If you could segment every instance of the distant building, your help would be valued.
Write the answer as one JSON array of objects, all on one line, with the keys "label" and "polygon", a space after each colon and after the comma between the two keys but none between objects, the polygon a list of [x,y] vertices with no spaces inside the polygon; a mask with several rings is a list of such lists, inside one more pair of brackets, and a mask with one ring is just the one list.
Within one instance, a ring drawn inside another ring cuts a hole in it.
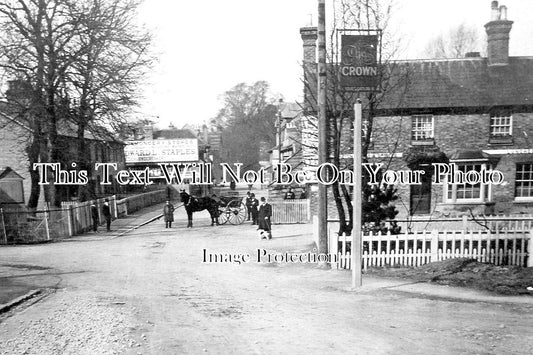
[{"label": "distant building", "polygon": [[[180,168],[180,172],[183,178],[182,184],[191,185],[191,190],[194,194],[201,195],[209,193],[210,187],[207,183],[217,179],[217,170],[214,166],[209,176],[199,171],[199,166],[206,163],[217,164],[218,154],[220,147],[219,134],[208,129],[206,125],[196,126],[186,126],[180,130],[172,125],[166,129],[154,129],[153,126],[146,127],[142,130],[144,134],[141,140],[127,141],[126,154],[126,167],[136,170],[143,170],[148,168],[151,179],[158,184],[166,184],[165,174],[160,165],[168,166],[170,170],[172,165],[177,164]],[[205,179],[198,184],[193,181],[193,170],[198,178]],[[189,164],[189,168],[185,170],[185,164]],[[176,178],[173,183],[177,182]]]}]

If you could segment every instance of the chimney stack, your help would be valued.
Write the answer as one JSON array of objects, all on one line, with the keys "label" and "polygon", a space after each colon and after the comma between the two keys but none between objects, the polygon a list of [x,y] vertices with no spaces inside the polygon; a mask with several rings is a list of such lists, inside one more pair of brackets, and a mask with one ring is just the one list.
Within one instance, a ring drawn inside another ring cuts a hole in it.
[{"label": "chimney stack", "polygon": [[508,64],[509,50],[509,34],[512,27],[513,21],[507,20],[507,7],[502,5],[503,6],[498,7],[498,1],[492,1],[491,8],[491,21],[485,25],[488,41],[488,66],[504,66]]},{"label": "chimney stack", "polygon": [[317,67],[317,53],[316,55],[318,33],[316,27],[302,27],[300,30],[301,37],[303,42],[303,58],[302,62],[304,73],[303,77],[304,81],[304,100],[303,107],[306,109],[316,109]]}]

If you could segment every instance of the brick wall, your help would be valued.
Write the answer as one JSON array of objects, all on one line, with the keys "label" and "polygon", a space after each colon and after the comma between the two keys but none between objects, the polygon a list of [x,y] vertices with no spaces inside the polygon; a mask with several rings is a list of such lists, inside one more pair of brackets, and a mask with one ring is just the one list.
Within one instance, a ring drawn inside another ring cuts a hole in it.
[{"label": "brick wall", "polygon": [[[512,143],[503,145],[491,143],[489,139],[490,131],[490,114],[446,115],[434,115],[434,142],[450,159],[457,150],[486,150],[519,149],[528,150],[533,149],[533,113],[514,113],[513,119]],[[499,155],[489,155],[495,164],[494,168],[501,171],[505,177],[506,185],[492,185],[492,203],[452,204],[444,202],[444,189],[442,185],[432,185],[431,210],[433,214],[448,214],[452,212],[475,213],[506,213],[533,212],[533,203],[514,201],[515,175],[516,163],[525,162],[533,162],[533,154],[503,154]],[[410,146],[411,116],[393,116],[389,117],[377,117],[374,122],[373,136],[374,149],[369,151],[370,154],[375,153],[387,154],[394,153],[401,153],[402,157],[391,158],[387,156],[370,159],[374,162],[390,163],[389,168],[394,170],[407,169],[404,159],[405,154]],[[410,186],[398,186],[399,200],[396,204],[400,213],[398,217],[402,218],[408,215],[410,191]]]}]

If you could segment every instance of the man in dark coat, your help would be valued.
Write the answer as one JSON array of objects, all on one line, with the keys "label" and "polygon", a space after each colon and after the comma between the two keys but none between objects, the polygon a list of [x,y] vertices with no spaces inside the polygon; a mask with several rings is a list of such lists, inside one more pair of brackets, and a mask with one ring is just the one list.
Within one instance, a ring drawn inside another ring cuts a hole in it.
[{"label": "man in dark coat", "polygon": [[165,205],[164,208],[163,214],[166,228],[171,228],[171,225],[174,220],[174,212],[175,208],[174,207],[170,202],[170,200],[167,200]]},{"label": "man in dark coat", "polygon": [[93,230],[96,234],[97,232],[98,222],[99,220],[98,211],[95,201],[91,201],[90,210],[91,210],[91,214],[93,225]]},{"label": "man in dark coat", "polygon": [[247,196],[245,199],[245,204],[247,211],[247,221],[250,221],[252,213],[251,198],[251,192],[249,191],[247,192]]},{"label": "man in dark coat", "polygon": [[272,209],[271,205],[267,203],[265,197],[261,197],[261,204],[259,208],[258,217],[259,224],[258,227],[262,239],[272,239],[271,230],[271,223]]},{"label": "man in dark coat", "polygon": [[106,220],[106,225],[107,231],[110,231],[111,219],[111,212],[108,199],[105,199],[104,205],[102,207],[102,213]]},{"label": "man in dark coat", "polygon": [[255,194],[251,192],[250,196],[251,200],[250,202],[252,218],[252,225],[257,225],[258,223],[258,211],[259,201],[255,198]]},{"label": "man in dark coat", "polygon": [[305,186],[302,190],[302,191],[300,195],[300,199],[307,199],[307,192]]}]

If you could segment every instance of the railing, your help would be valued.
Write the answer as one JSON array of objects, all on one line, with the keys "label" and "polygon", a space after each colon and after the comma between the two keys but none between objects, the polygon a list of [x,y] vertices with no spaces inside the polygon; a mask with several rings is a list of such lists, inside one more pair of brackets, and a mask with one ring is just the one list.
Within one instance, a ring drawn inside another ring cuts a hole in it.
[{"label": "railing", "polygon": [[[36,242],[65,238],[89,231],[93,226],[91,203],[87,201],[78,203],[67,202],[63,208],[40,211],[27,211],[23,209],[9,210],[0,209],[0,244]],[[159,190],[128,197],[117,201],[116,196],[112,196],[95,200],[98,213],[99,224],[105,223],[105,219],[102,213],[102,206],[108,198],[112,219],[118,218],[148,206],[163,202],[167,197],[167,190]]]},{"label": "railing", "polygon": [[[533,231],[500,231],[492,232],[472,231],[468,232],[460,231],[428,231],[395,235],[378,233],[362,236],[363,245],[362,258],[362,268],[390,266],[419,266],[427,263],[454,258],[473,258],[480,262],[486,262],[501,265],[533,266]],[[332,267],[342,269],[351,269],[351,247],[352,237],[335,233],[329,233],[328,245],[330,254],[337,256],[336,261]]]},{"label": "railing", "polygon": [[422,216],[414,216],[408,219],[399,219],[395,221],[402,227],[402,231],[445,229],[452,230],[475,231],[491,231],[514,230],[529,230],[533,229],[533,215],[527,214],[521,214],[519,215],[484,215],[452,217],[442,217],[434,218]]},{"label": "railing", "polygon": [[305,223],[309,222],[311,218],[310,213],[310,199],[302,199],[300,200],[288,200],[272,202],[270,203],[272,207],[272,223],[277,224]]}]

